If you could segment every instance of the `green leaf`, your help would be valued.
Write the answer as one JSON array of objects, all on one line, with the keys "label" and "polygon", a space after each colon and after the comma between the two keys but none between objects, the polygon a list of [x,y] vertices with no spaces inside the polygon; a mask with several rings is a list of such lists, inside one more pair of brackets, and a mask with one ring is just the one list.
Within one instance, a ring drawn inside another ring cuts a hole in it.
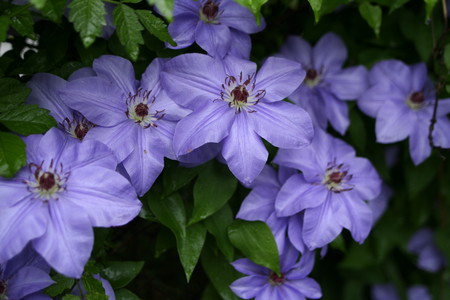
[{"label": "green leaf", "polygon": [[16,172],[21,168],[26,165],[26,160],[25,143],[17,136],[10,133],[0,132],[0,176],[5,177],[13,177]]},{"label": "green leaf", "polygon": [[144,43],[141,32],[143,28],[139,21],[138,17],[133,9],[126,5],[122,4],[117,5],[113,12],[113,16],[114,22],[116,26],[116,31],[118,36],[121,43],[125,48],[130,57],[134,61],[136,61],[139,53],[139,45]]},{"label": "green leaf", "polygon": [[42,9],[46,3],[48,1],[46,0],[30,0],[29,2],[34,5],[37,9]]},{"label": "green leaf", "polygon": [[9,17],[5,16],[6,15],[1,15],[0,18],[0,42],[4,42],[6,40],[7,36],[7,32],[9,27],[9,23],[10,21]]},{"label": "green leaf", "polygon": [[269,0],[233,0],[236,2],[241,5],[246,7],[255,15],[257,24],[259,27],[260,23],[261,13],[260,11],[261,7]]},{"label": "green leaf", "polygon": [[186,278],[188,282],[197,263],[199,258],[205,241],[206,235],[206,229],[201,223],[197,223],[186,228],[186,236],[181,236],[177,235],[177,246],[180,259],[182,265],[184,269]]},{"label": "green leaf", "polygon": [[11,25],[20,35],[31,38],[31,39],[35,39],[34,28],[33,29],[34,22],[30,11],[29,10],[25,10],[20,6],[12,10],[12,15],[13,15],[10,19],[10,23]]},{"label": "green leaf", "polygon": [[42,12],[53,21],[57,23],[60,23],[63,12],[67,2],[64,0],[46,0],[46,2],[43,8],[42,7]]},{"label": "green leaf", "polygon": [[161,15],[169,21],[172,21],[173,16],[172,11],[173,13],[174,0],[147,0],[150,6],[156,6],[157,10],[161,13]]},{"label": "green leaf", "polygon": [[233,281],[235,281],[238,277],[238,273],[224,257],[219,252],[215,252],[209,247],[205,247],[204,251],[202,252],[201,259],[202,266],[213,285],[224,300],[238,300],[239,298],[233,293],[229,287]]},{"label": "green leaf", "polygon": [[116,291],[115,290],[115,294],[116,300],[140,300],[140,298],[130,291],[126,289],[120,289]]},{"label": "green leaf", "polygon": [[102,30],[102,26],[106,24],[105,18],[106,12],[104,4],[101,0],[75,0],[69,4],[70,12],[69,17],[69,21],[73,23],[76,31],[79,32],[84,45],[87,48],[94,42],[96,38],[101,36]]},{"label": "green leaf", "polygon": [[227,205],[213,215],[204,220],[204,224],[209,232],[215,237],[218,246],[221,251],[230,262],[234,259],[234,248],[230,241],[228,237],[227,229],[229,225],[233,222],[233,214],[231,209],[229,205]]},{"label": "green leaf", "polygon": [[87,300],[108,300],[109,298],[109,296],[104,293],[94,292],[92,293],[88,293],[85,295],[86,299]]},{"label": "green leaf", "polygon": [[257,264],[268,268],[280,275],[280,266],[278,249],[273,235],[270,229],[266,223],[259,221],[253,221],[235,220],[228,228],[228,233],[231,243],[243,253],[247,257]]},{"label": "green leaf", "polygon": [[42,133],[57,125],[53,117],[50,116],[48,110],[41,108],[36,105],[28,105],[24,104],[26,105],[21,105],[7,112],[0,113],[0,122],[9,129],[22,135],[26,135]]},{"label": "green leaf", "polygon": [[148,204],[150,208],[154,214],[162,224],[169,228],[176,236],[182,236],[182,237],[186,235],[186,214],[184,204],[179,194],[173,194],[168,197],[163,199],[156,197],[152,197],[148,200]]},{"label": "green leaf", "polygon": [[389,13],[391,13],[395,10],[401,7],[405,4],[411,0],[395,0],[390,4],[390,8]]},{"label": "green leaf", "polygon": [[105,291],[101,282],[101,281],[93,277],[91,273],[87,273],[85,272],[82,277],[81,280],[83,286],[86,291],[87,294],[99,294],[105,296]]},{"label": "green leaf", "polygon": [[132,281],[140,272],[144,265],[143,261],[132,262],[134,261],[113,261],[105,264],[105,268],[101,271],[102,277],[108,280],[111,285],[116,289],[122,288]]},{"label": "green leaf", "polygon": [[424,1],[426,5],[426,19],[430,19],[432,13],[434,8],[438,2],[438,0],[424,0]]},{"label": "green leaf", "polygon": [[346,247],[344,239],[342,236],[343,235],[339,235],[329,244],[331,248],[337,249],[344,253],[346,252]]},{"label": "green leaf", "polygon": [[366,268],[370,266],[375,265],[375,261],[373,253],[371,251],[368,242],[361,245],[357,244],[352,244],[345,257],[338,266],[348,269],[359,270]]},{"label": "green leaf", "polygon": [[56,274],[55,276],[52,276],[52,278],[55,282],[54,284],[45,289],[45,293],[53,298],[61,294],[66,290],[71,290],[75,283],[75,280],[72,278],[68,278],[60,274]]},{"label": "green leaf", "polygon": [[139,3],[143,0],[123,0],[120,2],[125,3]]},{"label": "green leaf", "polygon": [[149,32],[153,35],[157,37],[161,41],[170,43],[172,46],[176,46],[176,42],[174,42],[169,33],[165,22],[151,13],[150,11],[144,10],[136,10],[136,14],[138,15],[140,21]]},{"label": "green leaf", "polygon": [[15,79],[9,78],[0,78],[0,113],[11,110],[14,107],[19,105],[24,102],[27,97],[32,90],[28,88],[19,81]]},{"label": "green leaf", "polygon": [[317,23],[319,20],[320,16],[320,12],[322,5],[322,0],[308,0],[308,1],[310,4],[315,16],[315,22]]},{"label": "green leaf", "polygon": [[420,192],[424,190],[434,179],[436,176],[436,171],[438,168],[440,161],[434,157],[431,157],[415,167],[412,163],[405,164],[404,168],[406,183],[408,190],[410,198],[414,198],[418,197]]},{"label": "green leaf", "polygon": [[78,296],[72,295],[73,294],[69,294],[64,296],[63,295],[62,300],[79,300],[82,299]]},{"label": "green leaf", "polygon": [[372,5],[368,2],[363,2],[359,7],[359,11],[361,15],[367,22],[369,26],[373,29],[376,36],[379,37],[380,30],[382,19],[382,12],[381,8],[377,5]]},{"label": "green leaf", "polygon": [[450,43],[446,45],[444,51],[444,57],[443,55],[444,60],[447,70],[450,70]]},{"label": "green leaf", "polygon": [[194,198],[194,207],[191,219],[190,218],[189,225],[204,219],[213,214],[225,205],[231,197],[236,189],[237,185],[237,181],[226,165],[220,164],[212,161],[206,165],[195,182],[193,194]]},{"label": "green leaf", "polygon": [[194,177],[198,175],[198,173],[202,167],[191,168],[187,168],[178,166],[177,167],[171,166],[165,166],[163,176],[164,196],[167,196],[178,190],[189,183]]},{"label": "green leaf", "polygon": [[159,257],[168,250],[176,247],[176,241],[175,237],[170,230],[165,227],[161,227],[157,235],[155,245],[155,258]]}]

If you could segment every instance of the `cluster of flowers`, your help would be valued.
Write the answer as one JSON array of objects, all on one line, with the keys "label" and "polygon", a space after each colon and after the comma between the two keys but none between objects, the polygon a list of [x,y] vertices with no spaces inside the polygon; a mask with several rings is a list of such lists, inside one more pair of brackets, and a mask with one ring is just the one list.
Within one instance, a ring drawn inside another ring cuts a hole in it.
[{"label": "cluster of flowers", "polygon": [[[230,288],[243,299],[316,299],[322,297],[319,285],[308,276],[314,265],[314,249],[326,247],[345,228],[350,231],[354,240],[361,243],[365,240],[389,193],[382,192],[382,182],[369,160],[357,156],[351,146],[325,132],[328,122],[339,134],[344,134],[349,126],[347,100],[356,100],[362,111],[376,119],[377,142],[390,143],[409,138],[412,159],[416,165],[430,155],[428,132],[435,94],[424,64],[409,66],[395,60],[379,62],[369,72],[362,66],[342,68],[347,56],[347,50],[341,39],[332,33],[325,35],[313,48],[301,38],[290,37],[277,56],[267,58],[257,73],[255,63],[248,60],[251,45],[249,34],[264,29],[264,20],[258,27],[251,12],[232,1],[202,1],[180,0],[175,3],[174,21],[168,28],[179,48],[186,47],[195,42],[210,54],[184,54],[169,60],[155,59],[147,68],[140,81],[136,80],[132,64],[123,58],[106,55],[95,60],[92,68],[83,68],[71,75],[67,81],[50,74],[36,74],[28,84],[32,91],[27,101],[48,109],[60,125],[43,135],[34,135],[23,138],[27,145],[27,165],[12,179],[0,179],[0,262],[9,264],[27,247],[33,248],[52,268],[67,276],[79,278],[92,250],[93,228],[125,225],[138,214],[141,206],[137,198],[148,191],[164,167],[164,156],[187,165],[197,165],[215,157],[226,163],[233,174],[252,190],[243,203],[237,217],[242,219],[265,221],[273,231],[281,256],[281,274],[276,274],[243,258],[232,264],[237,270],[250,276],[237,280]],[[434,145],[450,149],[450,136],[444,134],[449,128],[450,100],[440,100],[437,121],[433,135]],[[261,138],[280,149],[274,161],[279,166],[277,171],[267,165],[268,153]],[[14,282],[1,279],[0,294],[12,295]],[[36,292],[51,283],[46,275]],[[286,97],[296,104],[284,102]]]}]

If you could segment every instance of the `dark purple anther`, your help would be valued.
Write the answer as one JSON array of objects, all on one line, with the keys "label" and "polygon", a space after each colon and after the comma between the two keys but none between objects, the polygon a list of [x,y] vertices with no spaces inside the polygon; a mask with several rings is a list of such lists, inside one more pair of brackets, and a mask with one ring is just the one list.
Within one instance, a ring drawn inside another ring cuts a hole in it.
[{"label": "dark purple anther", "polygon": [[147,105],[143,103],[139,103],[135,108],[135,111],[136,115],[142,118],[148,115],[148,111],[149,109]]},{"label": "dark purple anther", "polygon": [[50,172],[44,172],[39,179],[39,187],[43,190],[49,190],[53,188],[56,182],[54,174]]},{"label": "dark purple anther", "polygon": [[232,90],[231,95],[233,96],[235,101],[237,101],[246,103],[249,96],[249,94],[245,87],[246,86],[241,85],[239,86],[238,86]]},{"label": "dark purple anther", "polygon": [[424,94],[421,92],[414,92],[410,97],[411,102],[415,104],[421,104],[423,103],[425,98],[424,99]]}]

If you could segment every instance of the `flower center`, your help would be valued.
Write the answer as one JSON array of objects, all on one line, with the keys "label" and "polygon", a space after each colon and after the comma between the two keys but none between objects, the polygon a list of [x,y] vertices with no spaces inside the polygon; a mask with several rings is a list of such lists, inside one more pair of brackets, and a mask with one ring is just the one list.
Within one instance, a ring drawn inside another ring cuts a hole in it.
[{"label": "flower center", "polygon": [[202,19],[206,22],[214,22],[219,12],[219,5],[210,0],[209,0],[204,3],[201,10],[201,15]]},{"label": "flower center", "polygon": [[150,96],[152,91],[142,91],[142,89],[138,89],[135,95],[131,95],[126,99],[127,109],[125,113],[128,118],[138,124],[143,128],[156,127],[158,126],[155,122],[163,118],[165,114],[164,115],[164,110],[151,112],[150,109],[151,105],[157,100],[154,96]]},{"label": "flower center", "polygon": [[270,276],[269,280],[270,284],[275,285],[280,285],[284,283],[285,279],[284,274],[281,274],[281,276],[278,276],[274,271]]},{"label": "flower center", "polygon": [[73,120],[72,121],[68,118],[64,119],[63,123],[60,123],[67,133],[68,133],[73,137],[79,139],[81,142],[91,128],[95,127],[95,124],[92,123],[79,113],[75,112],[73,116]]},{"label": "flower center", "polygon": [[307,85],[311,88],[312,88],[318,84],[320,82],[321,78],[317,70],[311,68],[307,70],[305,81]]},{"label": "flower center", "polygon": [[417,91],[419,92],[414,92],[407,98],[406,102],[409,107],[414,110],[422,108],[425,104],[425,96],[423,92]]},{"label": "flower center", "polygon": [[242,109],[249,113],[257,112],[249,107],[255,105],[266,95],[265,90],[255,90],[256,83],[253,75],[248,75],[247,79],[243,80],[243,76],[241,72],[238,78],[232,76],[228,76],[225,78],[225,82],[222,86],[221,99],[228,102],[229,107],[235,107],[236,113],[240,113]]},{"label": "flower center", "polygon": [[29,169],[32,174],[31,180],[24,180],[24,183],[28,185],[28,190],[32,193],[37,197],[42,199],[46,203],[51,199],[57,200],[60,193],[66,190],[66,184],[70,174],[69,172],[64,173],[62,164],[58,167],[53,167],[53,161],[52,159],[47,170],[43,169],[44,161],[39,165],[32,163],[29,164]]},{"label": "flower center", "polygon": [[354,185],[350,183],[352,176],[349,172],[349,167],[342,164],[337,165],[335,161],[329,162],[326,170],[324,176],[322,183],[331,191],[335,193],[339,193],[344,191],[348,191],[354,189]]}]

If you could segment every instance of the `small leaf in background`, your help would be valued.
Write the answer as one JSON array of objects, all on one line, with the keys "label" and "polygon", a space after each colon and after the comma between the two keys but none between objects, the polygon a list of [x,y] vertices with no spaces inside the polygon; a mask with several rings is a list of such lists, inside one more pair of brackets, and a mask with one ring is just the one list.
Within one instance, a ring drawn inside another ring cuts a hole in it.
[{"label": "small leaf in background", "polygon": [[182,236],[182,237],[186,235],[186,214],[183,200],[181,198],[179,194],[173,194],[165,198],[161,198],[149,196],[148,204],[150,208],[159,221],[164,225],[170,229],[177,236]]},{"label": "small leaf in background", "polygon": [[101,0],[75,0],[69,4],[70,12],[69,17],[69,21],[73,23],[76,31],[79,32],[84,45],[86,48],[93,44],[96,38],[101,36],[102,30],[102,26],[106,24],[105,18],[106,12],[104,4]]},{"label": "small leaf in background", "polygon": [[176,46],[176,44],[171,37],[168,31],[166,23],[162,20],[153,14],[149,11],[145,10],[136,10],[136,14],[138,15],[140,21],[144,26],[147,30],[149,32],[153,35],[157,37],[161,41],[170,43],[172,46]]},{"label": "small leaf in background", "polygon": [[152,6],[154,5],[160,13],[165,18],[170,22],[171,21],[172,21],[173,16],[172,11],[173,13],[174,0],[147,0],[148,4]]},{"label": "small leaf in background", "polygon": [[450,43],[446,45],[444,51],[444,62],[446,66],[447,69],[450,70]]},{"label": "small leaf in background", "polygon": [[130,291],[126,289],[120,289],[116,291],[115,290],[115,294],[116,300],[140,300],[140,298]]},{"label": "small leaf in background", "polygon": [[52,276],[52,278],[55,282],[54,284],[45,289],[45,293],[51,297],[55,297],[61,294],[66,290],[71,290],[75,283],[75,279],[66,277],[60,274],[55,274],[57,275]]},{"label": "small leaf in background", "polygon": [[49,115],[49,111],[41,108],[36,105],[21,105],[7,112],[0,113],[0,122],[9,129],[22,135],[26,135],[42,133],[57,125],[53,117]]},{"label": "small leaf in background", "polygon": [[202,253],[201,258],[201,262],[204,269],[208,277],[217,291],[224,300],[238,300],[239,298],[233,293],[229,287],[233,281],[235,281],[239,276],[239,274],[225,258],[220,252],[214,251],[210,245],[206,245]]},{"label": "small leaf in background", "polygon": [[16,172],[26,164],[26,160],[25,143],[17,136],[10,133],[0,132],[0,176],[5,177],[13,177]]},{"label": "small leaf in background", "polygon": [[29,2],[34,5],[37,9],[42,9],[46,3],[46,0],[30,0]]},{"label": "small leaf in background", "polygon": [[139,53],[139,45],[144,43],[141,32],[144,29],[140,23],[137,15],[133,9],[126,5],[122,4],[117,5],[113,12],[114,23],[116,26],[116,31],[118,36],[121,43],[125,48],[130,57],[134,61],[136,61]]},{"label": "small leaf in background", "polygon": [[189,282],[191,276],[194,269],[197,264],[199,258],[206,238],[206,229],[201,223],[197,223],[186,228],[186,235],[183,237],[177,235],[177,246],[180,259],[182,265],[185,272],[187,282]]},{"label": "small leaf in background", "polygon": [[426,19],[430,19],[432,13],[434,8],[438,2],[438,0],[424,0],[424,1],[426,5]]},{"label": "small leaf in background", "polygon": [[256,22],[258,26],[260,25],[261,13],[260,11],[262,6],[263,5],[269,0],[233,0],[236,2],[241,5],[246,7],[254,14],[256,18]]},{"label": "small leaf in background", "polygon": [[189,183],[194,177],[198,175],[198,173],[201,169],[201,167],[192,168],[188,168],[177,166],[165,166],[163,175],[164,195],[162,196],[167,196],[178,190]]},{"label": "small leaf in background", "polygon": [[236,189],[237,185],[237,181],[236,179],[225,165],[214,162],[216,161],[212,161],[205,166],[205,167],[199,175],[195,183],[193,192],[194,200],[194,207],[191,219],[188,224],[192,224],[206,218],[214,213],[224,206],[231,197]]},{"label": "small leaf in background", "polygon": [[15,79],[11,78],[0,78],[0,112],[7,111],[20,104],[23,103],[31,91],[32,90],[28,88],[19,81]]},{"label": "small leaf in background", "polygon": [[340,267],[348,269],[359,270],[366,268],[375,264],[374,256],[367,242],[361,245],[354,243],[347,252],[345,257],[339,264]]},{"label": "small leaf in background", "polygon": [[0,18],[0,42],[4,42],[6,40],[7,36],[7,32],[9,27],[9,23],[10,21],[9,17],[5,16],[6,15],[1,15]]},{"label": "small leaf in background", "polygon": [[266,223],[259,221],[253,221],[235,220],[228,228],[228,233],[231,243],[243,253],[247,257],[255,263],[268,268],[280,275],[280,266],[278,249],[273,235],[270,229]]},{"label": "small leaf in background", "polygon": [[389,14],[390,13],[391,13],[395,10],[401,7],[405,4],[411,0],[393,0],[390,6]]},{"label": "small leaf in background", "polygon": [[43,8],[41,9],[43,13],[53,21],[57,23],[60,23],[63,12],[67,2],[64,0],[47,0]]},{"label": "small leaf in background", "polygon": [[127,285],[139,274],[141,270],[144,265],[144,261],[139,261],[135,262],[131,261],[113,261],[106,264],[105,263],[105,267],[101,272],[102,277],[108,280],[111,285],[114,289],[118,289],[123,287]]},{"label": "small leaf in background", "polygon": [[322,5],[322,0],[308,0],[308,1],[310,4],[315,16],[315,22],[317,23],[319,21],[320,17],[320,12]]},{"label": "small leaf in background", "polygon": [[234,248],[230,241],[228,237],[227,228],[234,220],[233,213],[229,205],[225,205],[223,208],[211,216],[204,220],[204,224],[209,232],[215,237],[218,247],[228,260],[230,262],[234,260]]},{"label": "small leaf in background", "polygon": [[60,299],[65,300],[80,300],[82,299],[78,296],[76,296],[74,295],[69,294],[64,296]]},{"label": "small leaf in background", "polygon": [[105,291],[101,282],[101,281],[93,277],[91,273],[84,273],[81,280],[82,281],[82,285],[86,291],[86,300],[108,300],[108,296],[106,294],[105,296]]},{"label": "small leaf in background", "polygon": [[356,108],[352,108],[354,109],[350,109],[350,124],[348,130],[349,135],[353,146],[359,151],[364,151],[366,147],[367,142],[366,135],[366,128],[363,120],[359,112]]},{"label": "small leaf in background", "polygon": [[380,30],[382,19],[382,12],[381,8],[377,5],[372,5],[368,2],[363,2],[359,7],[359,11],[361,15],[367,22],[369,26],[373,29],[376,36],[379,37]]},{"label": "small leaf in background", "polygon": [[166,227],[161,227],[157,235],[155,245],[155,258],[159,257],[168,250],[176,247],[176,241],[175,237],[171,231]]},{"label": "small leaf in background", "polygon": [[11,25],[20,35],[31,38],[31,39],[35,39],[34,28],[33,29],[34,22],[30,11],[29,10],[25,10],[20,6],[12,10],[12,15],[13,15],[10,20]]}]

